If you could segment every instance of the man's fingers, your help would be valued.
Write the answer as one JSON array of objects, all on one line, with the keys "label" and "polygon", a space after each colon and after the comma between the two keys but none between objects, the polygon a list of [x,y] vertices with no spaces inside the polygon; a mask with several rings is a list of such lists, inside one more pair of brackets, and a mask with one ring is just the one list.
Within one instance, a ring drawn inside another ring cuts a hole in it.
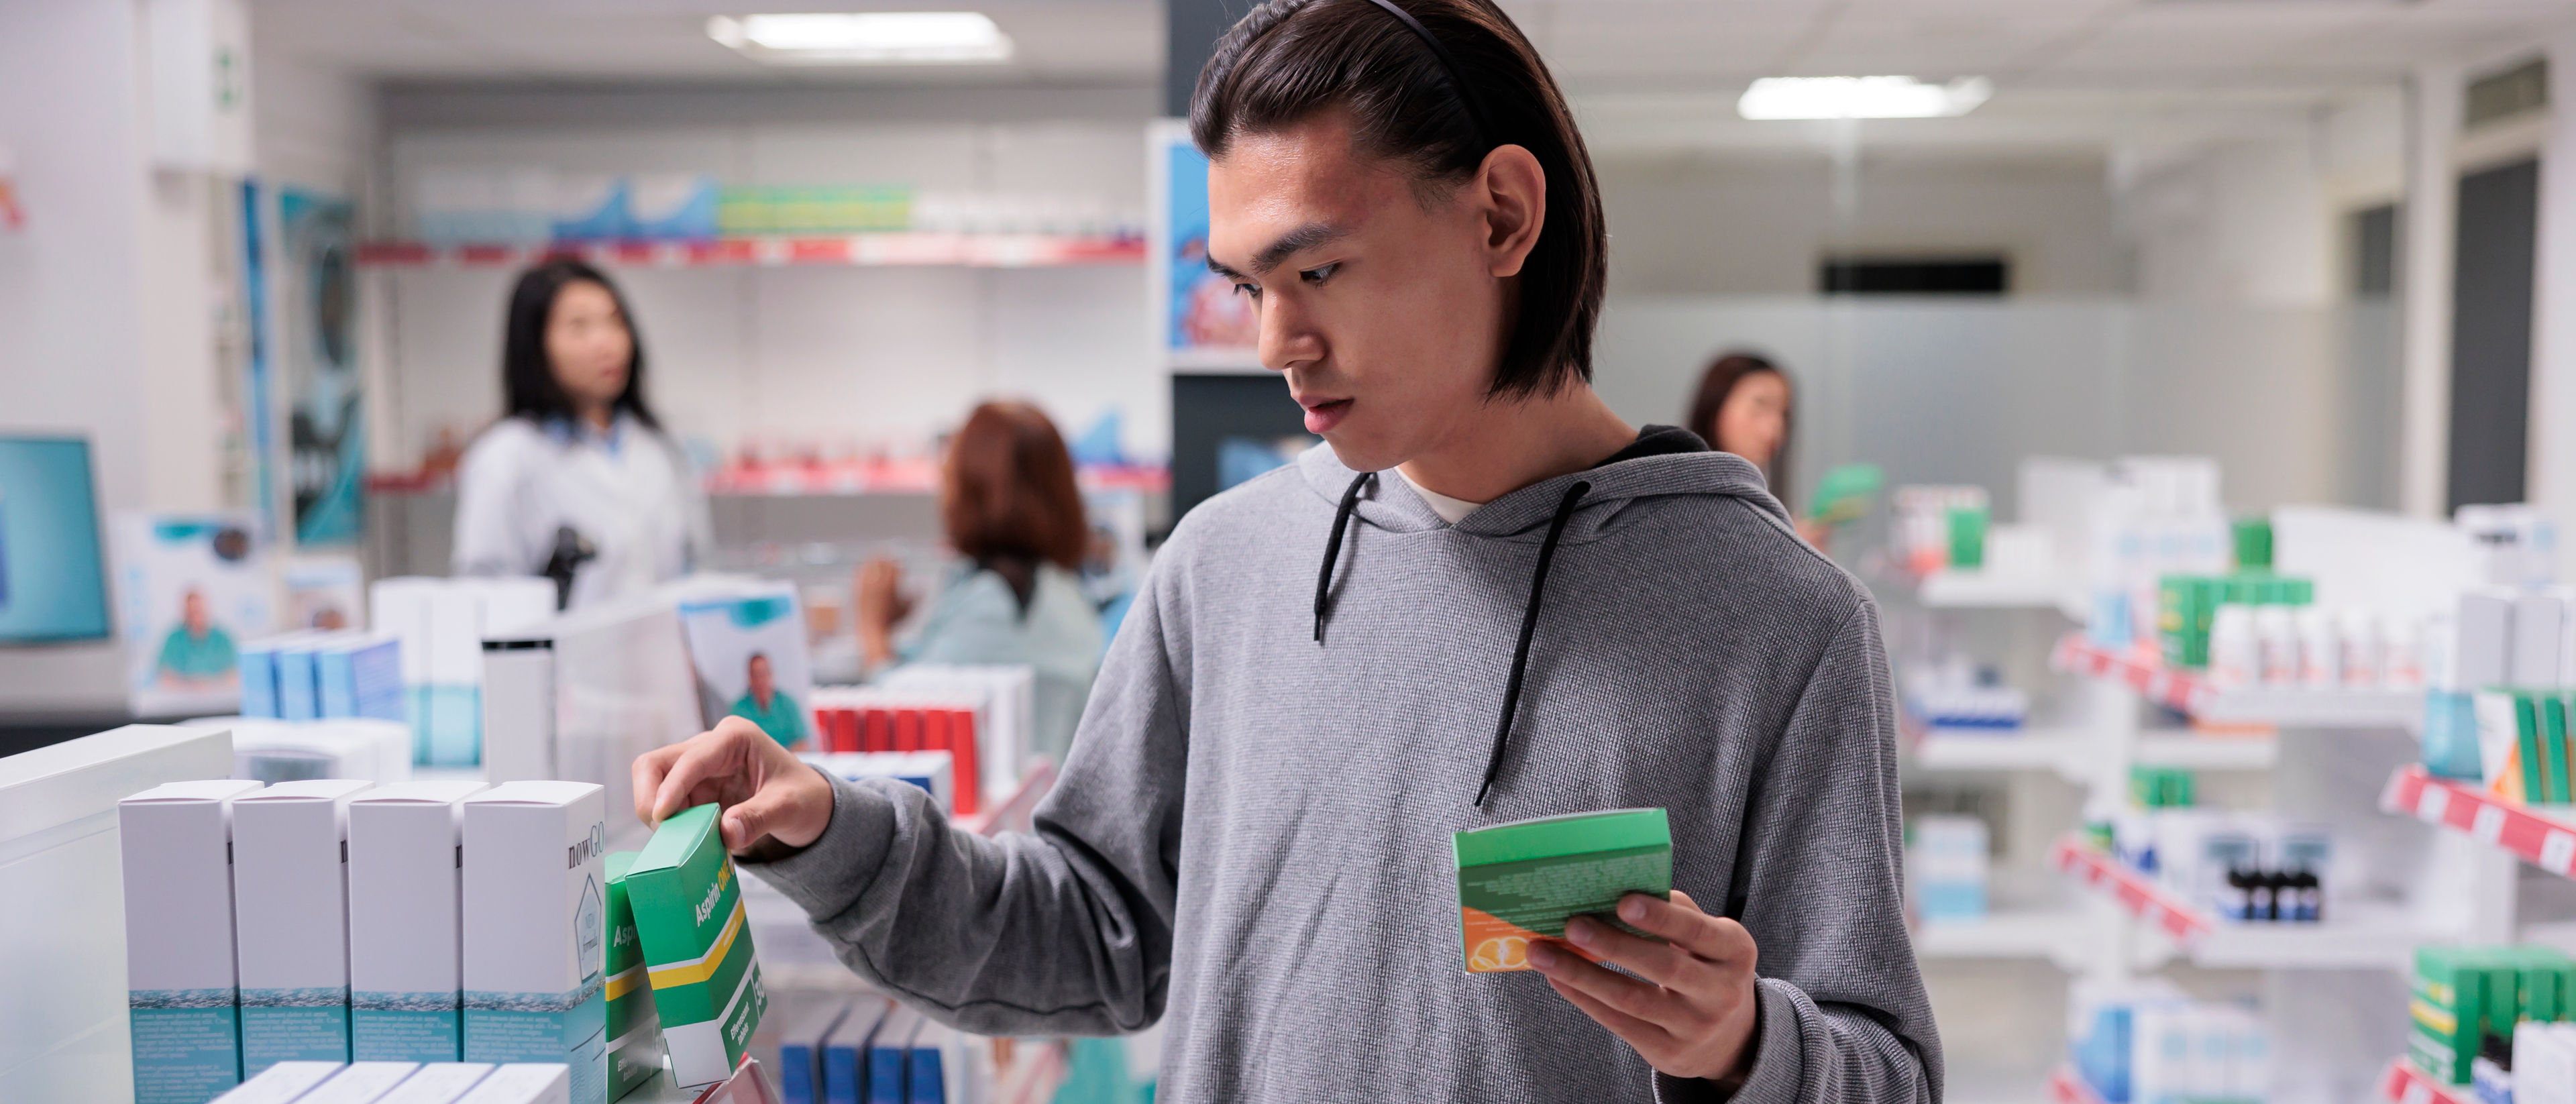
[{"label": "man's fingers", "polygon": [[662,783],[674,761],[684,752],[685,744],[656,748],[636,758],[630,769],[634,807],[637,817],[649,826],[658,826],[658,818],[653,814]]},{"label": "man's fingers", "polygon": [[785,787],[764,787],[760,792],[726,810],[720,820],[720,834],[725,848],[735,852],[746,850],[770,832],[770,824],[787,809],[788,797]]},{"label": "man's fingers", "polygon": [[1631,893],[1622,898],[1618,908],[1619,918],[1634,927],[1667,940],[1708,961],[1750,968],[1756,945],[1742,925],[1730,919],[1703,913],[1687,895],[1676,890],[1670,903],[1647,894]]},{"label": "man's fingers", "polygon": [[729,718],[716,729],[675,746],[680,753],[671,764],[655,793],[648,822],[658,825],[660,821],[691,806],[691,795],[701,784],[741,769],[732,725],[739,718]]},{"label": "man's fingers", "polygon": [[1670,943],[1633,935],[1595,917],[1579,916],[1569,919],[1566,929],[1568,939],[1601,959],[1615,964],[1656,984],[1676,989],[1690,989],[1709,966],[1687,949]]},{"label": "man's fingers", "polygon": [[1548,982],[1562,997],[1636,1049],[1642,1055],[1655,1054],[1670,1046],[1674,1037],[1662,1027],[1613,1008],[1587,993],[1551,976]]},{"label": "man's fingers", "polygon": [[1540,941],[1531,943],[1530,960],[1552,981],[1577,989],[1605,1006],[1641,1020],[1658,1023],[1670,1021],[1683,1014],[1677,995],[1655,984],[1614,972],[1587,960],[1567,948]]}]

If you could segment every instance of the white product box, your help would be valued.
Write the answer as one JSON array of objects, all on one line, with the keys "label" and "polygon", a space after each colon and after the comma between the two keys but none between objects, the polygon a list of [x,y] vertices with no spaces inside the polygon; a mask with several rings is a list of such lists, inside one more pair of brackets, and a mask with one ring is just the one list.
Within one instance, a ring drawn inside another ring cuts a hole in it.
[{"label": "white product box", "polygon": [[345,846],[348,803],[373,784],[362,780],[315,780],[282,783],[234,800],[234,896],[244,1072],[251,1075],[280,1060],[347,1061],[349,1040]]},{"label": "white product box", "polygon": [[2511,685],[2527,688],[2550,688],[2562,685],[2567,657],[2563,652],[2571,620],[2576,620],[2576,589],[2549,587],[2524,592],[2517,597],[2513,619],[2513,638],[2511,652]]},{"label": "white product box", "polygon": [[355,797],[349,805],[348,889],[352,1056],[361,1061],[455,1061],[461,1054],[461,900],[462,800],[488,787],[476,781],[406,783],[378,788]]},{"label": "white product box", "polygon": [[408,686],[428,683],[429,596],[442,584],[442,580],[420,577],[398,577],[378,580],[370,588],[371,624],[376,631],[392,635],[401,642],[400,667],[402,681]]},{"label": "white product box", "polygon": [[432,591],[428,598],[428,683],[443,685],[470,685],[479,682],[481,657],[482,611],[480,597],[475,590],[462,586],[448,586]]},{"label": "white product box", "polygon": [[1035,678],[1033,669],[1026,666],[908,664],[887,672],[877,685],[886,691],[946,695],[961,694],[982,700],[977,721],[977,747],[983,794],[993,802],[1002,801],[1017,789],[1033,754],[1035,714]]},{"label": "white product box", "polygon": [[404,782],[411,778],[411,730],[407,724],[365,717],[292,722],[252,717],[206,717],[182,721],[185,727],[228,730],[233,734],[234,776],[273,784],[321,778],[366,780],[384,784]]},{"label": "white product box", "polygon": [[211,1104],[290,1104],[334,1075],[343,1067],[343,1063],[328,1061],[285,1061],[273,1064],[269,1068],[215,1099]]},{"label": "white product box", "polygon": [[420,1070],[379,1100],[375,1104],[452,1104],[497,1068],[491,1063],[434,1063],[422,1066]]},{"label": "white product box", "polygon": [[799,758],[831,776],[853,781],[869,778],[888,778],[918,786],[928,792],[943,810],[954,810],[954,787],[952,757],[947,751],[899,752],[807,754]]},{"label": "white product box", "polygon": [[2468,693],[2507,684],[2513,673],[2512,648],[2514,640],[2513,621],[2519,597],[2513,591],[2494,588],[2478,588],[2461,593],[2452,625],[2453,641],[2449,650],[2450,684],[2437,688]]},{"label": "white product box", "polygon": [[[572,1085],[571,1070],[561,1063],[514,1063],[500,1066],[459,1100],[456,1104],[568,1104],[578,1096]],[[596,1097],[579,1097],[587,1102]]]},{"label": "white product box", "polygon": [[125,909],[127,974],[136,1104],[195,1104],[241,1081],[232,901],[232,801],[262,788],[253,781],[168,782],[118,803]]},{"label": "white product box", "polygon": [[482,641],[482,698],[483,762],[485,777],[497,782],[562,778],[555,755],[555,712],[554,643],[551,637],[524,632]]},{"label": "white product box", "polygon": [[602,1101],[606,1083],[604,807],[602,787],[587,782],[512,782],[476,794],[463,801],[463,916],[464,1056],[469,1061],[570,1063],[572,1095],[585,1102]]},{"label": "white product box", "polygon": [[421,1063],[410,1061],[376,1061],[360,1060],[342,1068],[336,1075],[297,1099],[296,1104],[373,1104],[420,1069]]}]

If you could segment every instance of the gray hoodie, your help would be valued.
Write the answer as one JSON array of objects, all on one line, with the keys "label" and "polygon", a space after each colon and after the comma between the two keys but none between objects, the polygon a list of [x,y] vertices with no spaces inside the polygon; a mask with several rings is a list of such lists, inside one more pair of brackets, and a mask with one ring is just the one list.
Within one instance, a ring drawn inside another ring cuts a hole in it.
[{"label": "gray hoodie", "polygon": [[[1707,1087],[1663,1078],[1533,973],[1465,974],[1450,836],[1457,830],[1538,816],[1648,805],[1670,810],[1675,888],[1745,924],[1758,945],[1759,1047],[1744,1102],[1939,1101],[1941,1053],[1901,912],[1899,806],[1891,690],[1875,606],[1857,581],[1803,544],[1749,462],[1707,450],[1624,459],[1514,491],[1448,526],[1399,478],[1360,478],[1320,445],[1287,466],[1202,503],[1177,526],[1111,648],[1057,787],[1037,811],[1034,834],[981,838],[952,828],[920,790],[897,783],[839,784],[827,833],[802,853],[750,869],[797,900],[855,973],[948,1023],[986,1034],[1115,1033],[1167,1022],[1158,1100],[1590,1101],[1688,1098]],[[1522,685],[1501,747],[1495,735],[1513,681]]]}]

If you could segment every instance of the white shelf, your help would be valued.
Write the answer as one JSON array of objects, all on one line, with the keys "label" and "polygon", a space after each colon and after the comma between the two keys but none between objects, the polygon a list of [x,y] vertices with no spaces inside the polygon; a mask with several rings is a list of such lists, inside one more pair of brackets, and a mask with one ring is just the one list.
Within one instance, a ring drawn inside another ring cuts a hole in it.
[{"label": "white shelf", "polygon": [[1917,588],[1917,600],[1928,608],[1952,608],[2054,609],[2079,620],[2085,614],[2084,588],[2059,576],[1942,568],[1924,576]]},{"label": "white shelf", "polygon": [[2421,722],[2424,696],[2422,689],[2364,689],[2281,687],[2219,687],[2200,670],[2167,668],[2156,655],[2133,649],[2105,650],[2076,632],[2060,640],[2051,661],[2055,668],[2124,684],[2156,703],[2187,713],[2197,721],[2222,724],[2334,729],[2416,728]]},{"label": "white shelf", "polygon": [[2075,962],[2084,954],[2088,929],[2086,913],[2071,907],[1994,911],[1978,921],[1922,923],[1913,931],[1913,944],[1918,957],[1929,959],[2046,959],[2063,964]]},{"label": "white shelf", "polygon": [[2203,968],[2266,969],[2327,969],[2374,968],[2409,971],[2416,947],[2426,943],[2457,939],[2458,933],[2432,930],[2397,907],[2363,905],[2346,909],[2347,915],[2317,923],[2217,923],[2196,941],[2188,958]]},{"label": "white shelf", "polygon": [[[1998,771],[2051,771],[2079,784],[2091,782],[2105,741],[2079,728],[2033,728],[1987,732],[1933,729],[1910,747],[1910,761],[1917,769],[1941,772]],[[2209,771],[2266,771],[2277,761],[2278,743],[2268,736],[2202,735],[2179,733],[2144,733],[2132,747],[2132,762],[2142,765]]]}]

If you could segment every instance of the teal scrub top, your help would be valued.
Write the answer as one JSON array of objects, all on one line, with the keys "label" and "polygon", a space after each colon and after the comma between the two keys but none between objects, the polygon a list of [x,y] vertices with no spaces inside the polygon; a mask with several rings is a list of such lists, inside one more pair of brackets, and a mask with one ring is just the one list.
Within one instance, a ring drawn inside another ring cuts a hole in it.
[{"label": "teal scrub top", "polygon": [[192,680],[213,680],[232,674],[237,666],[236,646],[230,636],[219,626],[210,625],[204,638],[192,637],[183,623],[171,631],[160,651],[157,663],[159,671],[165,675]]},{"label": "teal scrub top", "polygon": [[770,709],[759,709],[753,695],[747,692],[733,705],[730,714],[750,720],[783,746],[792,746],[807,737],[807,724],[800,705],[784,690],[772,690]]}]

